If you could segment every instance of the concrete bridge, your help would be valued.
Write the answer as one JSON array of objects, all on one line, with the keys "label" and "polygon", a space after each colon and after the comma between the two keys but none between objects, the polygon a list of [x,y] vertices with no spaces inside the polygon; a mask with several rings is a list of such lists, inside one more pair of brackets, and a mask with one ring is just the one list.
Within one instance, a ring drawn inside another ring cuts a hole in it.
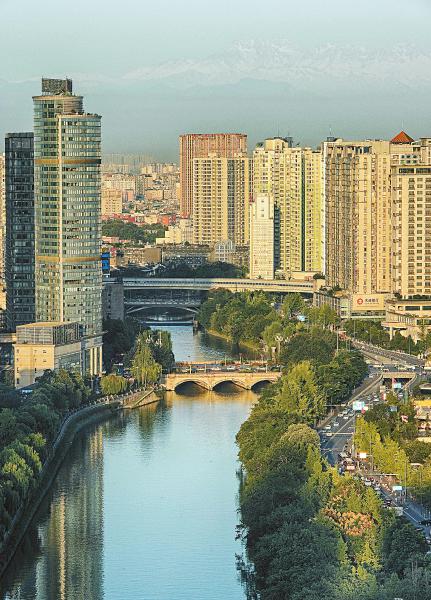
[{"label": "concrete bridge", "polygon": [[161,309],[179,309],[187,313],[196,314],[202,301],[198,300],[190,300],[186,298],[183,300],[164,298],[159,298],[155,296],[154,299],[146,298],[124,298],[124,305],[127,316],[137,312],[142,312],[146,310]]},{"label": "concrete bridge", "polygon": [[124,290],[182,290],[205,291],[216,289],[226,289],[233,292],[254,291],[261,290],[267,292],[271,292],[284,294],[296,292],[310,296],[321,284],[321,280],[272,280],[250,279],[208,278],[204,279],[194,278],[131,278],[125,277],[123,280]]},{"label": "concrete bridge", "polygon": [[187,383],[193,383],[208,391],[215,390],[224,383],[231,383],[243,389],[252,390],[257,386],[264,383],[272,383],[278,380],[282,373],[278,371],[260,371],[252,372],[230,371],[214,371],[212,372],[173,373],[165,375],[162,383],[167,391],[174,391],[180,386]]}]

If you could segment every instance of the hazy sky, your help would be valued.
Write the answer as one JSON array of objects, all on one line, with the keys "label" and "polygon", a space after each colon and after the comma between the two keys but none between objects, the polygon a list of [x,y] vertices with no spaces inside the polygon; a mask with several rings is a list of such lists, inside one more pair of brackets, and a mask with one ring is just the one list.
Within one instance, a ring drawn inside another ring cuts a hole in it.
[{"label": "hazy sky", "polygon": [[431,71],[430,0],[300,0],[217,0],[171,0],[167,2],[132,0],[110,3],[105,0],[41,0],[0,0],[0,132],[32,129],[32,95],[39,93],[41,76],[72,76],[76,92],[84,94],[86,109],[103,115],[104,152],[146,152],[160,159],[177,159],[177,135],[187,131],[242,131],[250,135],[250,150],[258,139],[287,132],[303,143],[316,144],[330,132],[345,137],[388,137],[403,127],[414,136],[431,135],[430,111]]}]

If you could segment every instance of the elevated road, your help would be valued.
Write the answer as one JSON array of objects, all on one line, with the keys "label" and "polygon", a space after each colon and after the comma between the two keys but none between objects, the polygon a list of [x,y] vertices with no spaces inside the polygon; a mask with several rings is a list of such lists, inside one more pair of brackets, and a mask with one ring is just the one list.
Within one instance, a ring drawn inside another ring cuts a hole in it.
[{"label": "elevated road", "polygon": [[225,289],[233,292],[256,291],[261,290],[266,292],[283,293],[298,293],[308,295],[312,295],[318,284],[315,280],[308,281],[300,280],[272,280],[250,279],[208,278],[204,279],[192,278],[154,278],[123,278],[123,283],[125,291],[130,290],[185,290],[206,291],[216,289]]}]

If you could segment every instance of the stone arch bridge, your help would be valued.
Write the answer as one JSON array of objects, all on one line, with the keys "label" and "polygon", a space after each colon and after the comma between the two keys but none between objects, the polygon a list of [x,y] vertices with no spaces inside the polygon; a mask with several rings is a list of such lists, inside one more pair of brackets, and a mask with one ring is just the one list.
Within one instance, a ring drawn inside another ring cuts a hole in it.
[{"label": "stone arch bridge", "polygon": [[219,385],[226,383],[232,383],[243,389],[252,390],[257,386],[263,383],[272,383],[278,380],[281,375],[281,371],[263,371],[249,372],[227,371],[215,371],[213,372],[171,373],[164,376],[163,385],[167,391],[174,391],[180,386],[186,383],[193,383],[204,389],[209,391],[216,390]]}]

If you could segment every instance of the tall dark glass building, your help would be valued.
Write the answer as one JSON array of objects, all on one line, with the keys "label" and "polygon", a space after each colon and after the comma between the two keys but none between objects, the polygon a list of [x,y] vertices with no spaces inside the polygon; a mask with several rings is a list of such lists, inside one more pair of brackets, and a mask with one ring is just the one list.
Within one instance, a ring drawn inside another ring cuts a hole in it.
[{"label": "tall dark glass building", "polygon": [[35,211],[36,309],[36,321],[76,322],[81,325],[85,341],[84,370],[88,375],[99,375],[102,371],[102,274],[100,262],[101,246],[101,203],[100,180],[101,148],[101,116],[84,112],[83,97],[72,93],[72,84],[71,80],[43,79],[42,84],[42,95],[34,97]]},{"label": "tall dark glass building", "polygon": [[27,324],[35,321],[35,247],[34,243],[35,221],[34,196],[34,142],[33,133],[8,133],[5,139],[5,195],[6,229],[5,259],[6,301],[6,326],[9,331],[14,331],[17,325]]}]

